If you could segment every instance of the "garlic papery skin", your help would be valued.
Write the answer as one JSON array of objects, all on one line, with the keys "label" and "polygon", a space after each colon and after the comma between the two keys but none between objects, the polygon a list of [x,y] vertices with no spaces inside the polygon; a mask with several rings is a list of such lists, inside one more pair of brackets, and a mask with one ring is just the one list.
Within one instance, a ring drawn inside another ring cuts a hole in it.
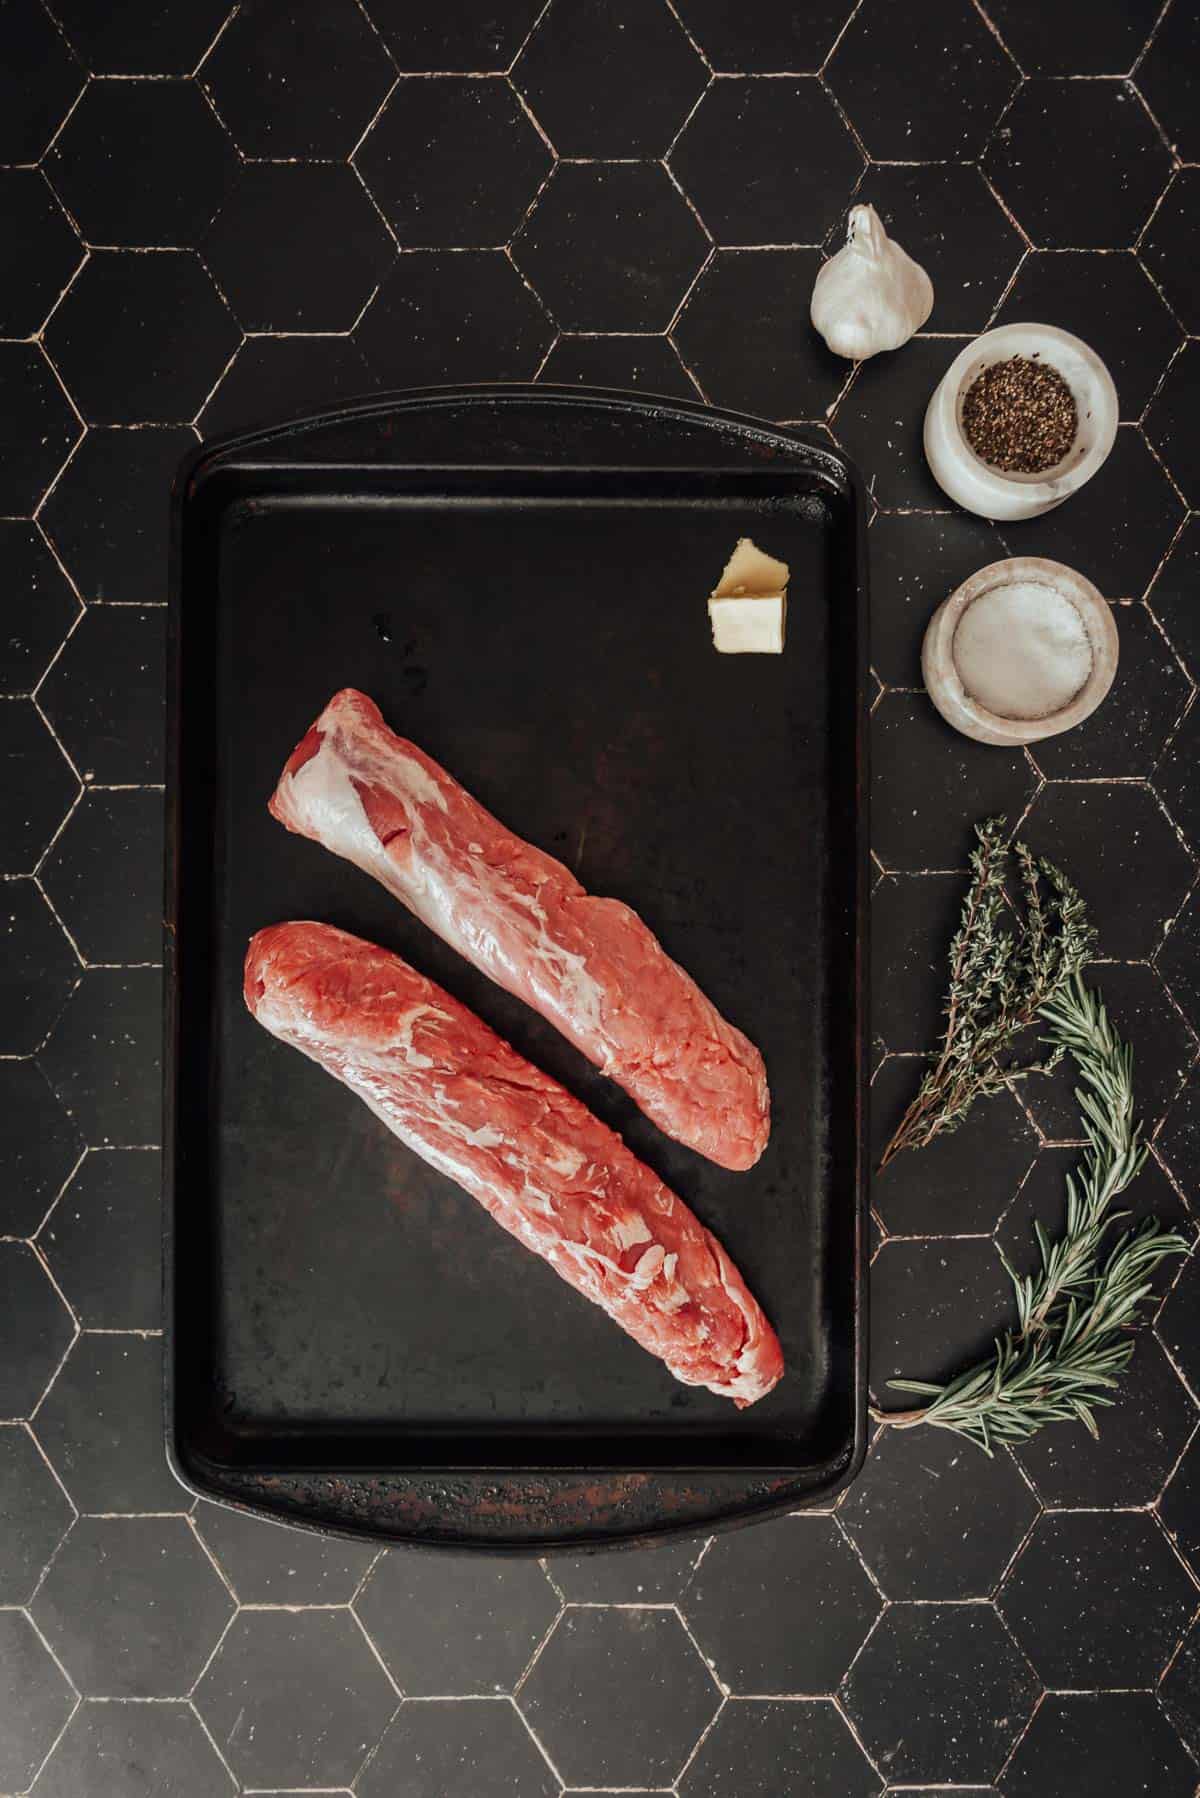
[{"label": "garlic papery skin", "polygon": [[855,205],[849,213],[846,245],[819,270],[813,290],[810,311],[811,321],[833,353],[856,362],[903,345],[927,321],[933,306],[933,286],[926,272],[889,236],[872,205]]}]

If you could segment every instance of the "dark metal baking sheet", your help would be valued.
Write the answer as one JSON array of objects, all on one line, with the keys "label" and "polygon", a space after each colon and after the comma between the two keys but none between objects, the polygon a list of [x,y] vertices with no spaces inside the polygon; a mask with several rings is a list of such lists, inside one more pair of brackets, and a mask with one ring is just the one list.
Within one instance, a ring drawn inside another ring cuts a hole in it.
[{"label": "dark metal baking sheet", "polygon": [[[863,1105],[865,858],[863,499],[854,471],[829,447],[699,407],[577,390],[497,388],[401,396],[209,446],[182,471],[175,496],[168,953],[169,1439],[176,1468],[197,1489],[316,1524],[411,1540],[527,1547],[619,1540],[825,1500],[855,1471],[864,1444]],[[722,1238],[780,1331],[789,1372],[771,1397],[743,1413],[707,1392],[686,1389],[502,1231],[462,1192],[402,1148],[347,1091],[254,1025],[239,997],[244,944],[261,924],[289,917],[325,918],[393,948],[441,982],[614,1126]],[[773,1138],[755,1170],[731,1175],[667,1140],[543,1021],[467,966],[363,874],[271,822],[264,805],[286,755],[335,688],[357,685],[512,828],[562,857],[593,891],[624,897],[765,1054],[773,1093]],[[739,534],[791,563],[787,649],[782,657],[718,657],[709,640],[704,597]]]}]

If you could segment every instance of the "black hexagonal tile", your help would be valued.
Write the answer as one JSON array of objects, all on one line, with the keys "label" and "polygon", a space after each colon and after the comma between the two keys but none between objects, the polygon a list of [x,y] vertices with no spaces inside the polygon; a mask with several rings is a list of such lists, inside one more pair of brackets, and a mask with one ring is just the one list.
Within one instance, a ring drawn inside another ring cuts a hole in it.
[{"label": "black hexagonal tile", "polygon": [[[483,1695],[511,1691],[554,1619],[560,1604],[540,1567],[535,1562],[480,1562],[466,1557],[414,1556],[401,1552],[388,1555],[377,1565],[356,1603],[358,1614],[402,1690],[409,1695]],[[412,1616],[427,1616],[431,1627],[417,1635],[411,1629]]]},{"label": "black hexagonal tile", "polygon": [[107,250],[94,252],[49,324],[46,345],[89,423],[105,424],[188,421],[196,413],[241,338],[237,326],[199,259],[188,251],[165,251],[151,255]]},{"label": "black hexagonal tile", "polygon": [[0,969],[0,1043],[7,1054],[29,1055],[42,1043],[70,995],[80,972],[77,959],[38,888],[29,880],[7,880],[0,884],[0,939],[6,946]]},{"label": "black hexagonal tile", "polygon": [[1193,1437],[1158,1501],[1158,1514],[1179,1550],[1188,1561],[1195,1573],[1200,1567],[1200,1432]]},{"label": "black hexagonal tile", "polygon": [[851,387],[837,407],[833,422],[835,435],[861,467],[869,490],[878,504],[886,508],[947,510],[951,504],[928,470],[922,440],[923,419],[930,396],[963,344],[961,339],[915,338],[895,354],[878,356],[859,366]]},{"label": "black hexagonal tile", "polygon": [[36,526],[24,520],[0,520],[0,563],[5,569],[8,605],[4,634],[0,639],[0,695],[32,693],[51,658],[68,633],[80,610],[78,601]]},{"label": "black hexagonal tile", "polygon": [[162,5],[161,0],[124,0],[120,8],[93,7],[88,0],[56,0],[55,16],[86,66],[96,75],[184,75],[191,72],[208,48],[231,10],[229,0],[197,0],[182,9]]},{"label": "black hexagonal tile", "polygon": [[84,86],[85,74],[62,35],[37,0],[10,0],[0,15],[0,164],[36,163]]},{"label": "black hexagonal tile", "polygon": [[1154,775],[1154,784],[1175,822],[1179,825],[1194,853],[1200,853],[1200,794],[1194,778],[1197,750],[1200,739],[1200,707],[1193,705],[1168,747]]},{"label": "black hexagonal tile", "polygon": [[1200,610],[1193,601],[1200,575],[1200,518],[1190,516],[1172,546],[1149,591],[1148,601],[1178,655],[1182,657],[1190,672],[1193,682],[1200,680]]},{"label": "black hexagonal tile", "polygon": [[443,77],[402,79],[356,153],[354,162],[403,246],[485,248],[505,244],[522,220],[553,159],[506,80]]},{"label": "black hexagonal tile", "polygon": [[544,7],[545,0],[507,0],[503,8],[481,7],[473,0],[445,0],[435,8],[415,7],[407,0],[371,0],[367,9],[402,72],[501,72],[508,68]]},{"label": "black hexagonal tile", "polygon": [[1179,327],[1140,264],[1130,252],[1063,251],[1036,252],[1026,258],[995,319],[997,325],[1032,319],[1049,319],[1085,340],[1106,361],[1117,388],[1122,420],[1139,418],[1180,340]]},{"label": "black hexagonal tile", "polygon": [[347,336],[274,336],[248,337],[198,417],[197,426],[207,438],[242,428],[307,413],[372,392],[376,384],[360,352]]},{"label": "black hexagonal tile", "polygon": [[168,1469],[164,1448],[160,1398],[163,1380],[162,1339],[134,1334],[81,1334],[38,1411],[35,1432],[80,1512],[88,1513],[184,1511],[192,1500]]},{"label": "black hexagonal tile", "polygon": [[156,969],[93,969],[85,972],[39,1055],[39,1064],[90,1144],[141,1146],[158,1143],[161,1128],[160,1058],[162,974]]},{"label": "black hexagonal tile", "polygon": [[150,1704],[87,1701],[80,1705],[38,1780],[39,1798],[79,1798],[82,1793],[120,1792],[132,1798],[149,1798],[152,1793],[170,1794],[170,1798],[215,1798],[234,1791],[234,1783],[190,1705],[179,1701]]},{"label": "black hexagonal tile", "polygon": [[88,1152],[41,1232],[38,1242],[53,1272],[85,1329],[110,1330],[157,1329],[161,1321],[161,1164],[155,1150],[92,1150]]},{"label": "black hexagonal tile", "polygon": [[1200,26],[1193,9],[1186,6],[1169,7],[1136,71],[1137,84],[1181,160],[1194,162],[1200,159],[1200,114],[1197,107],[1200,91],[1197,70],[1200,53]]},{"label": "black hexagonal tile", "polygon": [[1037,555],[1064,562],[1088,576],[1109,600],[1142,598],[1182,519],[1183,507],[1166,474],[1135,426],[1120,426],[1111,456],[1092,480],[1065,505],[1037,519],[1005,524],[1005,539],[1013,555]]},{"label": "black hexagonal tile", "polygon": [[805,1793],[807,1798],[875,1798],[881,1789],[879,1780],[832,1702],[819,1700],[753,1700],[731,1699],[693,1758],[678,1788],[682,1798],[737,1798],[750,1791]]},{"label": "black hexagonal tile", "polygon": [[[1193,1626],[1163,1678],[1159,1693],[1162,1708],[1196,1761],[1200,1761],[1200,1630]],[[1182,1772],[1175,1786],[1163,1788],[1169,1792],[1190,1793],[1191,1787],[1182,1783]],[[1191,1777],[1195,1779],[1195,1770],[1192,1766]]]},{"label": "black hexagonal tile", "polygon": [[[39,872],[43,885],[87,963],[156,963],[162,960],[162,878],[164,811],[162,794],[152,788],[85,792]],[[117,858],[123,873],[118,891],[108,877]]]},{"label": "black hexagonal tile", "polygon": [[449,1701],[409,1701],[403,1705],[355,1787],[360,1798],[394,1798],[402,1790],[408,1798],[443,1798],[444,1793],[469,1792],[473,1798],[556,1798],[560,1786],[511,1702],[502,1699],[457,1699]]},{"label": "black hexagonal tile", "polygon": [[39,171],[26,168],[0,168],[0,211],[7,226],[0,247],[0,337],[16,338],[35,335],[82,260],[84,252],[70,224]]},{"label": "black hexagonal tile", "polygon": [[26,1616],[16,1611],[0,1611],[0,1784],[12,1791],[26,1789],[71,1713],[75,1701],[68,1684]]},{"label": "black hexagonal tile", "polygon": [[662,336],[598,336],[564,335],[557,340],[538,376],[542,382],[630,389],[692,399],[697,397],[696,387],[684,369],[669,338]]},{"label": "black hexagonal tile", "polygon": [[871,1025],[873,1039],[895,1053],[932,1050],[940,1041],[945,1023],[943,1008],[949,946],[960,919],[966,888],[966,874],[892,875],[882,880],[871,895],[872,934]]},{"label": "black hexagonal tile", "polygon": [[[394,245],[374,206],[351,169],[340,164],[264,163],[246,167],[202,244],[203,259],[245,330],[253,331],[337,332],[350,330],[395,255]],[[313,255],[314,240],[321,245],[322,254]]]},{"label": "black hexagonal tile", "polygon": [[[714,1541],[681,1601],[693,1635],[724,1685],[736,1693],[760,1695],[833,1692],[879,1613],[879,1596],[830,1516],[788,1516]],[[810,1622],[802,1631],[794,1627],[798,1606]]]},{"label": "black hexagonal tile", "polygon": [[87,1696],[125,1698],[180,1698],[190,1690],[233,1610],[233,1602],[184,1518],[174,1516],[154,1518],[83,1518],[77,1523],[39,1590],[33,1607],[35,1619],[78,1688]]},{"label": "black hexagonal tile", "polygon": [[1006,556],[1006,548],[994,525],[959,511],[952,513],[877,513],[870,527],[871,589],[870,649],[872,666],[888,687],[921,687],[921,643],[934,610],[967,578],[982,567]]},{"label": "black hexagonal tile", "polygon": [[[1170,156],[1133,89],[1126,82],[1037,79],[1025,82],[986,152],[982,165],[1035,245],[1057,249],[1128,248],[1135,242],[1170,174]],[[1079,205],[1079,194],[1104,192],[1104,206]],[[1045,179],[1047,165],[1055,168],[1055,180]]]},{"label": "black hexagonal tile", "polygon": [[1112,609],[1120,640],[1120,659],[1114,684],[1103,705],[1077,728],[1033,745],[1033,755],[1050,780],[1150,775],[1165,742],[1181,714],[1190,695],[1189,684],[1171,648],[1144,605],[1121,603]]},{"label": "black hexagonal tile", "polygon": [[90,85],[46,158],[45,170],[87,243],[113,246],[191,247],[197,243],[217,210],[238,165],[233,147],[197,86],[190,80],[95,81]]},{"label": "black hexagonal tile", "polygon": [[230,1507],[203,1501],[194,1515],[201,1534],[243,1604],[268,1605],[343,1604],[350,1600],[376,1555],[373,1547],[287,1526]]},{"label": "black hexagonal tile", "polygon": [[600,1603],[667,1603],[675,1601],[689,1581],[704,1545],[702,1540],[690,1538],[618,1554],[553,1555],[545,1565],[554,1584],[569,1602]]},{"label": "black hexagonal tile", "polygon": [[613,1786],[666,1785],[674,1780],[718,1706],[719,1694],[673,1610],[634,1607],[567,1609],[521,1690],[519,1704],[562,1777],[571,1785]]},{"label": "black hexagonal tile", "polygon": [[713,67],[720,72],[753,74],[814,72],[820,68],[853,7],[844,0],[810,0],[802,7],[759,6],[750,11],[727,0],[679,0],[676,10]]},{"label": "black hexagonal tile", "polygon": [[147,427],[136,429],[92,430],[71,460],[39,513],[39,521],[60,553],[86,600],[160,604],[165,600],[169,508],[165,500],[174,475],[186,452],[195,448],[196,438],[190,427]]},{"label": "black hexagonal tile", "polygon": [[[1002,814],[1015,821],[1021,816],[1036,781],[1021,752],[1001,750],[963,738],[940,718],[924,694],[886,693],[872,715],[872,847],[885,868],[899,870],[944,870],[961,866],[971,845],[974,820]],[[971,817],[963,817],[962,793],[971,794]]]},{"label": "black hexagonal tile", "polygon": [[163,776],[163,722],[165,679],[165,609],[124,606],[90,607],[40,689],[39,701],[86,781],[118,785],[161,781]]},{"label": "black hexagonal tile", "polygon": [[1179,170],[1139,243],[1139,255],[1185,328],[1193,335],[1200,330],[1200,275],[1197,271],[1197,260],[1200,255],[1200,230],[1197,223],[1197,206],[1200,193],[1200,173],[1194,167]]},{"label": "black hexagonal tile", "polygon": [[977,14],[952,0],[930,0],[906,16],[883,0],[865,0],[837,45],[826,69],[826,78],[863,140],[869,155],[879,161],[963,161],[979,154],[1002,108],[1017,86],[1018,71]]},{"label": "black hexagonal tile", "polygon": [[1200,1023],[1200,894],[1193,892],[1169,931],[1165,940],[1155,959],[1156,965],[1171,992],[1195,1027]]},{"label": "black hexagonal tile", "polygon": [[864,1467],[838,1517],[888,1599],[957,1600],[987,1597],[994,1591],[1038,1511],[1037,1502],[1009,1456],[1002,1451],[990,1458],[959,1437],[937,1429],[921,1428],[909,1431],[889,1428],[882,1430]]},{"label": "black hexagonal tile", "polygon": [[351,1781],[390,1720],[399,1700],[349,1611],[317,1610],[242,1612],[234,1622],[197,1687],[194,1701],[238,1778],[251,1787],[330,1786]]},{"label": "black hexagonal tile", "polygon": [[[872,1182],[872,1203],[891,1236],[959,1235],[989,1232],[1029,1169],[1039,1144],[1025,1113],[1012,1094],[1003,1093],[976,1105],[959,1129],[939,1135],[927,1147],[899,1155]],[[875,1168],[889,1139],[919,1087],[925,1064],[912,1058],[889,1057],[877,1072],[870,1091],[872,1163]],[[987,1168],[987,1179],[978,1177],[981,1164]]]},{"label": "black hexagonal tile", "polygon": [[31,1236],[75,1164],[84,1145],[40,1071],[32,1061],[3,1060],[0,1064],[0,1159],[7,1173],[0,1201],[0,1235]]},{"label": "black hexagonal tile", "polygon": [[1196,1773],[1150,1693],[1105,1693],[1048,1694],[1003,1776],[1004,1798],[1049,1798],[1055,1793],[1086,1789],[1089,1798],[1128,1798],[1139,1792],[1159,1798],[1192,1798]]},{"label": "black hexagonal tile", "polygon": [[817,250],[718,251],[689,296],[672,334],[681,357],[711,402],[779,419],[822,419],[849,376],[850,365],[831,353],[807,321],[808,302],[821,258]]},{"label": "black hexagonal tile", "polygon": [[652,163],[560,164],[512,244],[513,256],[561,328],[580,331],[665,331],[709,250],[706,235],[662,167]]},{"label": "black hexagonal tile", "polygon": [[1184,1266],[1157,1320],[1156,1331],[1175,1364],[1188,1382],[1194,1396],[1200,1401],[1200,1261],[1193,1257]]},{"label": "black hexagonal tile", "polygon": [[31,1415],[71,1342],[75,1326],[32,1249],[24,1242],[0,1242],[0,1420],[17,1420]]},{"label": "black hexagonal tile", "polygon": [[535,373],[554,334],[540,303],[501,251],[461,252],[415,252],[399,257],[356,331],[355,340],[374,373],[387,384],[398,386],[504,379],[529,380]]},{"label": "black hexagonal tile", "polygon": [[852,1670],[844,1688],[844,1703],[871,1754],[890,1780],[907,1783],[921,1779],[948,1782],[987,1779],[996,1773],[1023,1728],[1040,1689],[1033,1670],[1006,1633],[990,1605],[901,1605],[890,1607]]},{"label": "black hexagonal tile", "polygon": [[669,154],[671,166],[718,244],[733,246],[819,244],[842,213],[863,167],[862,156],[825,88],[813,76],[793,79],[725,79],[712,83]]},{"label": "black hexagonal tile", "polygon": [[31,515],[81,434],[81,426],[61,386],[36,343],[0,342],[0,515],[14,517]]},{"label": "black hexagonal tile", "polygon": [[1153,1684],[1196,1607],[1195,1587],[1150,1514],[1134,1512],[1076,1512],[1043,1515],[998,1596],[999,1609],[1048,1686],[1078,1690],[1089,1687],[1136,1688]]},{"label": "black hexagonal tile", "polygon": [[889,1388],[888,1381],[896,1377],[936,1381],[947,1379],[990,1353],[994,1338],[1016,1319],[1011,1288],[991,1240],[942,1238],[931,1240],[885,1240],[871,1268],[871,1385],[879,1403],[889,1410],[905,1408],[914,1400]]},{"label": "black hexagonal tile", "polygon": [[73,1519],[72,1507],[28,1431],[19,1425],[0,1426],[0,1513],[4,1526],[0,1539],[0,1605],[25,1605]]},{"label": "black hexagonal tile", "polygon": [[1135,1354],[1114,1395],[1114,1405],[1097,1410],[1099,1439],[1074,1426],[1047,1429],[1014,1452],[1049,1506],[1129,1506],[1150,1503],[1161,1490],[1195,1423],[1197,1411],[1152,1333],[1145,1329],[1137,1334]]},{"label": "black hexagonal tile", "polygon": [[1144,423],[1147,436],[1160,453],[1185,497],[1194,509],[1200,503],[1200,474],[1196,471],[1200,458],[1200,433],[1196,421],[1197,400],[1200,395],[1200,340],[1189,339],[1170,368],[1146,415]]},{"label": "black hexagonal tile", "polygon": [[[0,756],[7,774],[0,793],[0,870],[7,874],[19,874],[33,869],[79,790],[76,779],[32,702],[24,698],[0,699]],[[21,1052],[15,1044],[7,1052]],[[22,906],[23,915],[28,913],[28,904]]]},{"label": "black hexagonal tile", "polygon": [[1123,75],[1130,72],[1150,34],[1160,10],[1152,0],[1061,0],[1052,8],[1039,8],[1023,0],[989,0],[988,14],[1027,75]]},{"label": "black hexagonal tile", "polygon": [[1066,870],[1088,900],[1089,914],[1098,932],[1098,953],[1107,958],[1147,959],[1154,953],[1195,878],[1194,866],[1148,786],[1126,782],[1090,782],[1050,782],[1038,795],[1021,833],[1035,853],[1044,854]]},{"label": "black hexagonal tile", "polygon": [[1155,1153],[1181,1184],[1189,1183],[1200,1152],[1200,1078],[1194,1070],[1168,1112],[1155,1140]]},{"label": "black hexagonal tile", "polygon": [[663,156],[708,80],[707,69],[664,0],[557,0],[542,16],[516,63],[511,76],[561,156],[611,158]]},{"label": "black hexagonal tile", "polygon": [[[936,300],[929,327],[940,332],[982,331],[1023,252],[1023,242],[975,168],[956,163],[871,165],[853,198],[875,206],[889,232],[930,275]],[[829,248],[840,248],[840,233],[834,232]]]},{"label": "black hexagonal tile", "polygon": [[[1041,1265],[1034,1225],[1040,1224],[1052,1241],[1064,1235],[1067,1221],[1067,1176],[1080,1166],[1079,1147],[1044,1148],[1006,1213],[996,1236],[1000,1247],[1010,1265],[1021,1275],[1033,1274]],[[1196,1236],[1196,1226],[1183,1202],[1153,1156],[1113,1205],[1113,1214],[1122,1214],[1113,1226],[1112,1243],[1127,1228],[1151,1218],[1190,1241]],[[1152,1276],[1153,1289],[1161,1298],[1175,1281],[1180,1270],[1177,1258],[1166,1258]],[[1069,1439],[1080,1452],[1087,1445],[1073,1434]],[[1117,1452],[1119,1445],[1114,1442],[1105,1451],[1107,1459]],[[1107,1433],[1116,1434],[1115,1424]]]},{"label": "black hexagonal tile", "polygon": [[353,0],[259,0],[240,9],[205,61],[200,76],[221,117],[246,157],[340,159],[348,157],[388,92],[395,73],[378,36]]}]

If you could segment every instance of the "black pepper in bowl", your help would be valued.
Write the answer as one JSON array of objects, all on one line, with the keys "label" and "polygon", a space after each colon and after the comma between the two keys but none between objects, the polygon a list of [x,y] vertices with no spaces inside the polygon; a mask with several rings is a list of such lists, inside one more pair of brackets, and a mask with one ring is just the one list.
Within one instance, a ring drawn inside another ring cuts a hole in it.
[{"label": "black pepper in bowl", "polygon": [[1078,429],[1078,413],[1071,389],[1058,370],[1046,363],[1016,355],[985,368],[967,390],[962,403],[962,430],[972,450],[989,465],[1005,473],[1039,474],[1061,462],[1071,449]]}]

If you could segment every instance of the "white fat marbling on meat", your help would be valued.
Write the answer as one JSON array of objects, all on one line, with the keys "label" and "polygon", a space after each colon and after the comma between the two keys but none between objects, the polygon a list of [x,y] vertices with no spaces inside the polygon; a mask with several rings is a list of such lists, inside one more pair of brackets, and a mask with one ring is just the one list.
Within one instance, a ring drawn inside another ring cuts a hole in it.
[{"label": "white fat marbling on meat", "polygon": [[652,1233],[641,1216],[633,1214],[614,1219],[611,1227],[614,1240],[619,1250],[625,1250],[653,1240]]}]

